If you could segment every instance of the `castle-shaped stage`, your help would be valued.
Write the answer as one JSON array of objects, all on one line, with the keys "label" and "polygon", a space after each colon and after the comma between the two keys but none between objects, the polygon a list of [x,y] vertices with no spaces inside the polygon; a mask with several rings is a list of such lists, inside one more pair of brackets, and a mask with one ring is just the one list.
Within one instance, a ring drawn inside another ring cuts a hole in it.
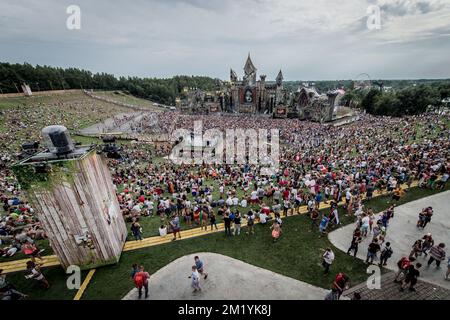
[{"label": "castle-shaped stage", "polygon": [[319,94],[314,87],[302,86],[295,92],[290,92],[284,88],[283,83],[284,78],[281,69],[274,82],[266,82],[266,75],[260,75],[257,80],[257,70],[249,54],[243,69],[244,74],[241,80],[235,71],[231,68],[229,81],[218,81],[216,92],[207,92],[196,89],[186,91],[187,98],[183,100],[178,100],[178,107],[183,113],[198,114],[232,113],[270,115],[276,118],[298,118],[320,122],[329,122],[335,118],[339,104],[339,99],[346,93],[342,89],[330,91],[325,94]]}]

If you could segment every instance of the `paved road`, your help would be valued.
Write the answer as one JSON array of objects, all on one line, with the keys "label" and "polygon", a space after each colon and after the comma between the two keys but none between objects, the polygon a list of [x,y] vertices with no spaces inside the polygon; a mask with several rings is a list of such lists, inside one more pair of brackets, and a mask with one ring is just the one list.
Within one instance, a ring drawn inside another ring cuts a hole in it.
[{"label": "paved road", "polygon": [[[118,133],[118,132],[131,134],[135,133],[131,127],[138,124],[143,120],[144,116],[150,118],[146,122],[147,125],[152,126],[157,124],[157,119],[152,112],[131,112],[129,113],[123,113],[119,114],[112,118],[109,118],[99,123],[93,125],[81,130],[80,133],[86,135],[96,135],[104,133]],[[127,120],[122,122],[120,125],[115,125],[114,119],[125,119],[127,116]]]},{"label": "paved road", "polygon": [[[279,299],[286,300],[323,300],[328,291],[291,278],[260,268],[251,265],[235,259],[214,253],[200,253],[182,257],[167,265],[151,276],[150,283],[150,300],[231,300],[275,300]],[[207,280],[201,280],[202,293],[193,294],[189,278],[195,255],[199,255],[205,264],[205,271],[209,273]],[[137,290],[133,289],[122,299],[129,300],[138,299]]]},{"label": "paved road", "polygon": [[[427,233],[431,232],[436,243],[444,242],[447,246],[446,251],[450,256],[450,191],[446,191],[435,195],[405,204],[396,208],[394,218],[390,223],[387,233],[386,241],[390,242],[394,252],[393,256],[388,262],[387,268],[393,270],[397,270],[396,262],[403,256],[409,255],[413,243]],[[419,257],[417,261],[423,264],[421,275],[422,280],[450,289],[450,281],[446,281],[444,277],[447,267],[447,260],[441,265],[441,269],[436,269],[434,265],[428,269],[426,266],[427,259]],[[355,225],[352,224],[339,229],[329,234],[330,241],[338,248],[346,252],[350,244]],[[432,206],[434,210],[432,221],[424,230],[417,229],[416,224],[419,211],[423,208],[428,206]],[[372,237],[370,236],[363,241],[360,245],[357,257],[365,260],[368,246]]]}]

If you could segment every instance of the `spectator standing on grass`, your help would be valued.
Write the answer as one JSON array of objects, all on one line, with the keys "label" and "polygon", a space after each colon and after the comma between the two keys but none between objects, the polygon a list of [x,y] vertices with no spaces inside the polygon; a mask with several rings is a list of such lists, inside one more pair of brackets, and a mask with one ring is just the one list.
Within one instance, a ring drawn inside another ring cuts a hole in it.
[{"label": "spectator standing on grass", "polygon": [[328,227],[329,218],[328,216],[324,215],[320,223],[319,228],[320,233],[319,237],[320,237],[326,233],[327,225]]},{"label": "spectator standing on grass", "polygon": [[225,230],[225,236],[230,236],[232,235],[231,230],[231,220],[229,214],[229,210],[228,210],[226,211],[225,212],[223,218]]},{"label": "spectator standing on grass", "polygon": [[271,227],[272,233],[273,242],[277,242],[281,234],[281,228],[278,222],[275,220],[272,225]]},{"label": "spectator standing on grass", "polygon": [[327,248],[322,256],[323,262],[322,260],[322,265],[324,268],[324,274],[328,274],[331,266],[334,261],[335,257],[334,252],[330,249],[332,248]]},{"label": "spectator standing on grass", "polygon": [[130,274],[132,279],[134,279],[135,274],[138,272],[139,272],[139,266],[137,264],[133,264],[131,270]]},{"label": "spectator standing on grass", "polygon": [[430,265],[434,262],[436,262],[436,267],[439,268],[440,268],[440,263],[445,260],[446,254],[445,250],[444,252],[445,244],[443,243],[438,244],[440,245],[434,246],[432,247],[429,253],[430,253],[430,257],[428,261],[428,266],[432,266]]},{"label": "spectator standing on grass", "polygon": [[241,227],[241,217],[239,212],[236,212],[236,214],[234,220],[234,235],[240,235]]},{"label": "spectator standing on grass", "polygon": [[254,234],[254,224],[255,216],[252,210],[249,210],[248,214],[247,215],[247,223],[248,229],[247,234]]},{"label": "spectator standing on grass", "polygon": [[211,210],[209,214],[210,223],[211,229],[211,231],[213,231],[213,227],[215,227],[215,230],[218,230],[216,219],[216,218],[215,214],[213,210]]},{"label": "spectator standing on grass", "polygon": [[173,233],[173,237],[172,241],[175,241],[176,239],[176,235],[178,234],[180,240],[181,238],[181,233],[180,222],[179,218],[177,214],[176,213],[173,217],[173,218],[170,223],[170,224],[172,228]]},{"label": "spectator standing on grass", "polygon": [[319,211],[317,210],[313,210],[310,215],[311,217],[311,229],[314,229],[318,227],[317,223],[319,216]]},{"label": "spectator standing on grass", "polygon": [[133,235],[136,241],[140,240],[141,242],[142,240],[142,228],[138,222],[137,221],[133,221],[130,228]]}]

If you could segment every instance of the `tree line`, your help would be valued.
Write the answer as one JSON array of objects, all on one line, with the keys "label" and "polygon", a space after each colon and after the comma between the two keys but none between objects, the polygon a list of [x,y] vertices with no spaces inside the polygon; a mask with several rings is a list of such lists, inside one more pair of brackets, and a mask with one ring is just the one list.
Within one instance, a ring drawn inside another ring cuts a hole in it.
[{"label": "tree line", "polygon": [[385,91],[378,88],[367,90],[356,89],[347,91],[342,100],[343,104],[347,106],[357,106],[371,114],[389,116],[416,115],[426,112],[429,106],[436,108],[440,108],[445,105],[449,106],[449,103],[443,101],[450,98],[450,81],[446,80],[429,84],[414,85],[398,90]]},{"label": "tree line", "polygon": [[165,104],[174,104],[176,97],[183,96],[183,91],[184,87],[195,88],[209,91],[217,89],[218,80],[209,77],[201,76],[177,76],[165,79],[130,77],[122,77],[116,78],[114,75],[105,73],[93,73],[86,70],[75,68],[61,68],[48,66],[32,65],[27,63],[21,64],[0,63],[0,93],[15,93],[21,90],[20,86],[24,83],[28,84],[33,91],[57,90],[80,89],[109,90],[121,90],[138,97]]}]

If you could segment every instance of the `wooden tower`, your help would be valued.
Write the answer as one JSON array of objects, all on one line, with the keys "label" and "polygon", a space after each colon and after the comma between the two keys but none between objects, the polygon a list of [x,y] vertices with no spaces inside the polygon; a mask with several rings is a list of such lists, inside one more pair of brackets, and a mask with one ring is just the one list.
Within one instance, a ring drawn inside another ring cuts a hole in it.
[{"label": "wooden tower", "polygon": [[49,149],[15,165],[13,169],[22,187],[27,193],[45,232],[47,233],[51,246],[64,268],[74,264],[83,269],[88,269],[118,262],[127,236],[127,229],[119,207],[109,170],[103,156],[98,154],[90,147],[74,147],[64,127],[52,126],[47,134],[44,129],[43,134],[47,139]]}]

